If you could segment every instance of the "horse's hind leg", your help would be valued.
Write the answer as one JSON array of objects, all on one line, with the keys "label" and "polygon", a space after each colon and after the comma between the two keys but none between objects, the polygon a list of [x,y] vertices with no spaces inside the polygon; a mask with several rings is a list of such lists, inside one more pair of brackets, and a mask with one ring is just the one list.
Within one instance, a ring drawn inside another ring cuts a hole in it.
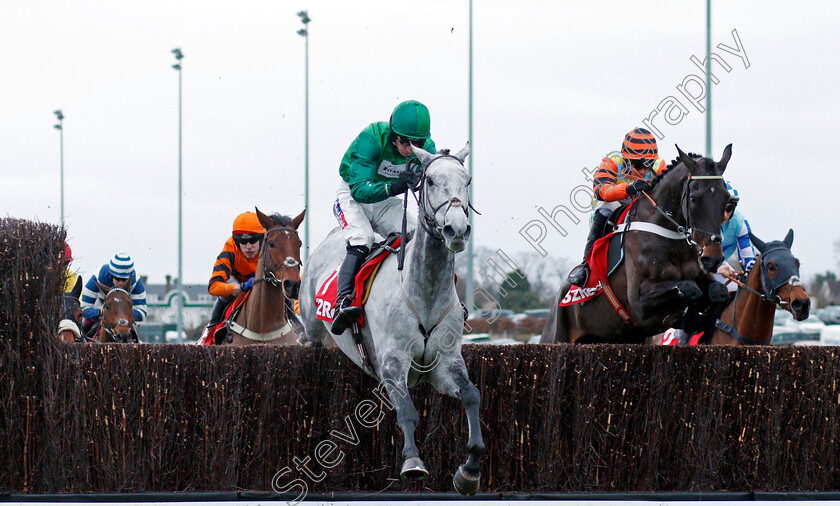
[{"label": "horse's hind leg", "polygon": [[387,355],[383,358],[380,373],[384,385],[397,414],[397,421],[404,435],[404,444],[402,453],[405,459],[401,472],[401,477],[405,478],[422,480],[428,476],[428,472],[419,456],[419,451],[416,445],[414,434],[419,419],[419,415],[408,392],[407,382],[409,367],[407,357],[402,359],[395,355]]},{"label": "horse's hind leg", "polygon": [[462,356],[458,355],[447,365],[444,361],[432,373],[432,382],[440,392],[460,399],[464,407],[468,422],[469,436],[467,446],[468,457],[466,462],[458,468],[453,478],[453,485],[457,492],[463,495],[473,495],[479,490],[480,472],[480,462],[486,452],[481,431],[479,414],[480,402],[480,393],[477,387],[470,381]]}]

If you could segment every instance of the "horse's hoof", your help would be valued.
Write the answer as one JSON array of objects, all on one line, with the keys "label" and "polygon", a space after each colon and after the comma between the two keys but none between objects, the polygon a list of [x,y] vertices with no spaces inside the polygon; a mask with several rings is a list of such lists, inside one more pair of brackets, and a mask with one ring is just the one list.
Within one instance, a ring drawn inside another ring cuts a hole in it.
[{"label": "horse's hoof", "polygon": [[402,468],[400,476],[404,479],[423,480],[428,476],[428,472],[425,467],[421,459],[417,457],[413,457],[406,460]]},{"label": "horse's hoof", "polygon": [[480,472],[474,476],[471,476],[465,473],[463,466],[459,466],[459,467],[453,478],[453,485],[455,489],[460,495],[471,496],[476,494],[479,488]]}]

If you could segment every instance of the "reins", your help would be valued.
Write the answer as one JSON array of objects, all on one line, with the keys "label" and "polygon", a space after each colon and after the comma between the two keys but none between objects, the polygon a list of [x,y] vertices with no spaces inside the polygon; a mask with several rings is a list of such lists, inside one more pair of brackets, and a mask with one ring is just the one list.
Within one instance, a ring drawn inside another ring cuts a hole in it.
[{"label": "reins", "polygon": [[698,228],[694,226],[690,208],[688,205],[690,198],[690,183],[692,179],[699,180],[723,180],[723,176],[697,176],[689,175],[684,184],[680,200],[680,206],[686,221],[686,226],[681,225],[667,212],[663,210],[647,192],[643,191],[640,193],[644,195],[656,211],[675,227],[677,233],[681,234],[688,244],[694,247],[699,252],[701,249],[692,237],[696,230],[710,236],[710,240],[712,244],[722,243],[722,238],[720,233],[714,233]]},{"label": "reins", "polygon": [[[438,224],[435,218],[436,214],[443,206],[448,204],[446,213],[453,207],[462,209],[468,219],[470,209],[479,214],[468,201],[466,207],[458,197],[452,197],[437,206],[432,206],[428,199],[428,194],[426,190],[427,170],[435,161],[446,158],[454,159],[463,169],[463,162],[458,158],[450,154],[449,149],[442,149],[440,153],[436,155],[423,165],[418,185],[420,196],[418,197],[415,192],[415,187],[409,186],[411,193],[418,205],[418,222],[430,236],[439,241],[445,241],[442,233],[443,227]],[[400,283],[400,295],[415,317],[420,331],[424,338],[424,346],[428,341],[430,336],[454,306],[457,296],[452,298],[444,311],[431,328],[427,330],[423,324],[419,313],[405,294],[403,284],[404,280],[403,273],[407,232],[407,204],[408,198],[407,191],[404,200],[404,210],[402,222],[402,238],[398,260],[398,267]],[[411,168],[413,164],[420,163],[406,158],[406,168]],[[431,218],[426,211],[427,203],[432,209]],[[471,178],[467,185],[472,183]]]}]

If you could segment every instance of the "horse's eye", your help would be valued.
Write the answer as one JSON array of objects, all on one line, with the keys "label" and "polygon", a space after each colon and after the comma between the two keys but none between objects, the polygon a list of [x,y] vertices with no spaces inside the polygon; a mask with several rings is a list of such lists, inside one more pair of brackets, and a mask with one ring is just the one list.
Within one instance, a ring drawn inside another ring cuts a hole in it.
[{"label": "horse's eye", "polygon": [[698,199],[694,196],[690,196],[690,201],[692,204],[696,204]]},{"label": "horse's eye", "polygon": [[427,177],[427,182],[428,186],[434,186],[434,181],[432,179],[428,178]]},{"label": "horse's eye", "polygon": [[772,273],[776,272],[777,268],[777,267],[775,263],[768,263],[767,267],[768,271],[768,272]]},{"label": "horse's eye", "polygon": [[269,241],[268,244],[270,248],[274,248],[275,246],[275,245],[273,241]]}]

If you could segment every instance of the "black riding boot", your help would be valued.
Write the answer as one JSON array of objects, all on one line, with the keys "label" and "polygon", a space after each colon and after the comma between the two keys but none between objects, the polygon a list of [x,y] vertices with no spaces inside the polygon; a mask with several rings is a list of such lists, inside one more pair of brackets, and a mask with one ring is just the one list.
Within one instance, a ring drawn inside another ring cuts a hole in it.
[{"label": "black riding boot", "polygon": [[345,258],[338,271],[336,306],[331,331],[335,335],[341,335],[361,314],[362,308],[357,306],[352,306],[356,276],[370,250],[367,246],[348,246]]},{"label": "black riding boot", "polygon": [[611,214],[610,210],[603,208],[596,210],[594,215],[585,247],[583,259],[582,263],[572,269],[567,278],[570,283],[577,286],[582,287],[586,285],[590,272],[587,259],[596,241],[602,237],[604,228]]}]

